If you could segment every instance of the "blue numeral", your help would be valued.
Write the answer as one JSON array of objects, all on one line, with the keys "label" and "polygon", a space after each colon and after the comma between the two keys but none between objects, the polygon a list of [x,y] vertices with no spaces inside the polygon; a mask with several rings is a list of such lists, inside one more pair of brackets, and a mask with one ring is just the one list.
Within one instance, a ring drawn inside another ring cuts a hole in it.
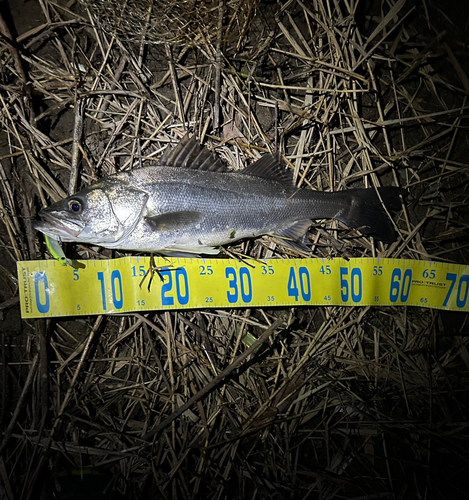
[{"label": "blue numeral", "polygon": [[225,277],[230,280],[229,285],[230,289],[227,292],[227,298],[230,303],[237,303],[239,296],[239,288],[241,291],[241,297],[244,303],[248,303],[252,301],[252,287],[251,276],[248,268],[242,266],[239,270],[239,287],[238,284],[238,277],[235,268],[231,267],[227,267],[225,270]]},{"label": "blue numeral", "polygon": [[163,280],[166,275],[168,278],[168,282],[163,284],[162,287],[161,291],[162,305],[169,306],[175,305],[174,304],[174,299],[175,298],[166,296],[166,294],[170,292],[172,288],[172,276],[171,271],[167,270],[163,270],[159,272],[163,278]]},{"label": "blue numeral", "polygon": [[341,267],[340,270],[341,297],[343,302],[347,302],[349,299],[349,293],[351,293],[351,297],[353,302],[358,302],[362,301],[363,291],[362,272],[360,268],[352,268],[350,275],[350,283],[348,279],[349,269],[345,267]]},{"label": "blue numeral", "polygon": [[[113,270],[111,274],[111,285],[113,301],[114,305],[116,309],[121,309],[123,306],[123,293],[121,275],[119,270]],[[119,291],[119,299],[117,299],[116,292],[115,281],[117,280],[118,281]]]},{"label": "blue numeral", "polygon": [[299,270],[299,279],[302,297],[304,301],[310,301],[311,299],[311,294],[310,277],[308,269],[305,267],[300,267]]},{"label": "blue numeral", "polygon": [[230,289],[230,290],[234,290],[232,292],[228,291],[227,294],[228,301],[231,303],[236,303],[238,299],[238,289],[236,272],[234,268],[232,267],[227,267],[225,270],[225,275],[227,279],[230,279],[229,283]]},{"label": "blue numeral", "polygon": [[434,279],[436,275],[436,271],[435,269],[429,270],[430,269],[425,269],[423,272],[423,278],[427,278]]},{"label": "blue numeral", "polygon": [[200,275],[211,275],[213,274],[213,270],[212,266],[208,265],[209,266],[199,266],[200,271]]},{"label": "blue numeral", "polygon": [[296,270],[292,267],[291,266],[288,282],[287,288],[288,290],[288,296],[290,296],[295,297],[295,301],[298,301],[299,295],[296,278],[295,271]]},{"label": "blue numeral", "polygon": [[[186,305],[189,301],[189,293],[188,278],[186,270],[184,268],[176,269],[176,287],[178,302],[182,305]],[[185,294],[182,296],[181,289],[181,279],[180,281],[181,276],[184,282],[184,290]]]},{"label": "blue numeral", "polygon": [[[301,289],[302,299],[306,302],[311,301],[311,287],[310,276],[308,268],[302,266],[298,270],[299,275],[297,280],[296,272],[294,267],[291,267],[290,270],[287,287],[288,292],[288,296],[294,297],[297,302],[299,299],[299,294]],[[300,291],[298,288],[298,280],[300,285]]]},{"label": "blue numeral", "polygon": [[360,268],[353,268],[351,274],[351,297],[354,302],[360,302],[362,299],[362,272]]},{"label": "blue numeral", "polygon": [[446,278],[446,280],[450,280],[451,282],[451,284],[444,302],[443,305],[443,306],[447,306],[448,302],[454,288],[457,278],[457,274],[453,273],[447,273]]},{"label": "blue numeral", "polygon": [[[181,305],[187,305],[189,301],[189,287],[187,271],[183,268],[177,268],[175,271],[176,293],[178,302]],[[174,298],[167,295],[172,290],[173,284],[172,271],[167,269],[160,271],[160,275],[168,277],[168,282],[163,284],[161,291],[161,295],[162,305],[170,306],[174,306]],[[182,279],[183,286],[180,284]]]},{"label": "blue numeral", "polygon": [[252,285],[251,278],[249,270],[245,267],[241,267],[239,270],[240,283],[241,295],[244,302],[248,303],[252,301]]},{"label": "blue numeral", "polygon": [[133,277],[137,277],[137,268],[138,270],[138,276],[142,277],[145,276],[145,267],[144,265],[140,265],[138,268],[135,266],[132,267],[132,275]]},{"label": "blue numeral", "polygon": [[[458,308],[462,308],[466,305],[469,292],[469,275],[461,275],[459,279],[458,289],[457,294],[456,300],[456,304]],[[443,305],[443,306],[447,306],[449,300],[457,281],[458,277],[456,273],[447,273],[446,280],[452,281],[451,283]]]},{"label": "blue numeral", "polygon": [[[121,275],[119,270],[113,270],[111,274],[111,282],[112,298],[115,309],[121,309],[123,306],[123,292]],[[107,308],[105,283],[104,276],[104,272],[97,272],[98,279],[101,283],[101,291],[103,308],[104,312]],[[117,298],[116,289],[116,279],[118,283],[119,294],[119,298]]]},{"label": "blue numeral", "polygon": [[[458,308],[462,308],[466,305],[469,292],[469,275],[461,275],[459,279],[458,289],[457,294],[456,300],[456,304]],[[443,305],[443,306],[447,306],[449,300],[457,281],[458,277],[456,273],[447,273],[446,280],[452,281],[451,283]]]},{"label": "blue numeral", "polygon": [[[400,298],[401,302],[406,302],[409,296],[411,287],[412,277],[412,269],[405,269],[403,277],[401,268],[395,268],[392,273],[390,291],[390,301],[394,303],[398,300],[400,293]],[[402,280],[402,288],[401,285],[401,278]]]},{"label": "blue numeral", "polygon": [[103,272],[98,272],[98,279],[101,283],[102,302],[104,312],[106,309],[106,297],[105,293],[104,276]]},{"label": "blue numeral", "polygon": [[349,288],[348,282],[346,278],[348,274],[348,268],[342,267],[340,269],[340,275],[341,293],[341,297],[343,302],[348,302]]},{"label": "blue numeral", "polygon": [[325,265],[327,266],[321,266],[320,270],[319,272],[324,275],[329,275],[331,274],[331,270],[330,265]]},{"label": "blue numeral", "polygon": [[[48,312],[50,308],[49,290],[47,277],[45,272],[40,272],[35,274],[35,285],[36,305],[39,312],[44,314]],[[42,282],[44,285],[44,290],[45,298],[44,302],[41,302],[40,295],[39,284]]]},{"label": "blue numeral", "polygon": [[[457,307],[461,308],[465,306],[467,300],[469,289],[469,275],[462,275],[460,278],[459,282],[457,298]],[[460,296],[462,295],[461,293],[463,289],[463,284],[467,285],[465,286],[464,297]]]},{"label": "blue numeral", "polygon": [[406,269],[404,273],[402,287],[401,296],[401,300],[402,302],[406,302],[409,296],[410,291],[411,287],[412,277],[412,270],[410,269]]}]

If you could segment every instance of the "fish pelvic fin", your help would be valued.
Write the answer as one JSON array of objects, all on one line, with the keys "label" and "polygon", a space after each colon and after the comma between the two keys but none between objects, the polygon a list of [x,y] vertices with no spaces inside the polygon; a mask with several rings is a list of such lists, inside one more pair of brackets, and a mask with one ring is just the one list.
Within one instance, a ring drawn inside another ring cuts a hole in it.
[{"label": "fish pelvic fin", "polygon": [[337,194],[344,195],[349,198],[348,203],[333,217],[352,228],[360,229],[361,233],[368,236],[372,236],[376,239],[385,243],[391,243],[395,241],[396,236],[393,224],[383,205],[390,211],[396,211],[402,208],[401,197],[405,197],[407,193],[406,189],[394,187],[382,187],[378,189],[379,197],[374,189],[353,189],[338,193]]},{"label": "fish pelvic fin", "polygon": [[159,165],[171,166],[178,167],[215,172],[225,172],[227,169],[222,160],[204,146],[203,147],[194,135],[190,137],[187,133],[174,148],[167,147],[159,161]]}]

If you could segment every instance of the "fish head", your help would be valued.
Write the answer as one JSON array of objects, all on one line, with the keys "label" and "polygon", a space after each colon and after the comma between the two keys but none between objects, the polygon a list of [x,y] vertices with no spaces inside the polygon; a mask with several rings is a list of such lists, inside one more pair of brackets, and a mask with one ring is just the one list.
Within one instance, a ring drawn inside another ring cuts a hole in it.
[{"label": "fish head", "polygon": [[116,178],[111,180],[108,178],[84,189],[71,196],[53,204],[39,212],[40,220],[33,221],[33,227],[50,237],[65,242],[80,242],[109,247],[118,246],[119,241],[130,233],[139,221],[145,207],[149,195],[145,192],[134,188]]}]

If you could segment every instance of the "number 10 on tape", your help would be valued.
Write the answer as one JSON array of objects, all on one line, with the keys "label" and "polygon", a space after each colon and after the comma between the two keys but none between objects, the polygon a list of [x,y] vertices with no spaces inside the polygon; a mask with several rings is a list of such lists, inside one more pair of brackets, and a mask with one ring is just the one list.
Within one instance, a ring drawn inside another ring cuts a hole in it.
[{"label": "number 10 on tape", "polygon": [[23,318],[119,313],[135,311],[243,307],[304,306],[320,305],[365,306],[406,305],[464,311],[469,311],[469,266],[423,261],[366,258],[345,260],[341,259],[275,259],[239,261],[216,259],[155,259],[160,274],[155,276],[150,290],[139,285],[149,266],[149,258],[127,257],[119,259],[82,261],[83,268],[77,269],[62,265],[54,260],[18,262],[21,310]]}]

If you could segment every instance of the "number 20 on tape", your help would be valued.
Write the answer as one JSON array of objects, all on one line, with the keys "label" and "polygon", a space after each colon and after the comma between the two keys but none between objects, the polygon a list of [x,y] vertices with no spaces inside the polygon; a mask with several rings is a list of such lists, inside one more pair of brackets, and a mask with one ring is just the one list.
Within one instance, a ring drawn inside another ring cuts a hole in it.
[{"label": "number 20 on tape", "polygon": [[122,259],[82,261],[80,270],[61,265],[54,260],[18,262],[21,310],[23,318],[119,313],[135,311],[216,308],[331,305],[350,306],[374,306],[405,305],[463,311],[469,311],[469,266],[423,261],[366,258],[345,260],[341,259],[275,259],[240,261],[217,259],[155,259],[160,275],[155,275],[150,290],[139,285],[149,266],[149,258],[127,257]]}]

